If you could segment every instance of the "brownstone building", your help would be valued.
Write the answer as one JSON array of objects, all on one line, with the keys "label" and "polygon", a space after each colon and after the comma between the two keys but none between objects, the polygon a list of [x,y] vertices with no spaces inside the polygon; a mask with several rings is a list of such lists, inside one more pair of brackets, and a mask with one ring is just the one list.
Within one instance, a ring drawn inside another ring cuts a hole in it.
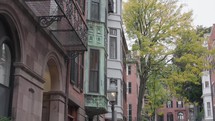
[{"label": "brownstone building", "polygon": [[84,121],[86,117],[84,106],[83,81],[83,73],[84,68],[83,63],[84,57],[84,53],[87,49],[87,42],[86,35],[87,29],[85,16],[86,11],[85,6],[86,0],[1,0],[0,3],[0,100],[0,116],[10,117],[14,121]]}]

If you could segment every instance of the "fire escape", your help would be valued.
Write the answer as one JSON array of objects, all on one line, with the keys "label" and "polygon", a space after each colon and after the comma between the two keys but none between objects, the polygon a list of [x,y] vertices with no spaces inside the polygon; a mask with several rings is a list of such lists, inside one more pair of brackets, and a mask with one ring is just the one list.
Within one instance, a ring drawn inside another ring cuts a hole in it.
[{"label": "fire escape", "polygon": [[84,18],[80,9],[80,8],[75,0],[19,0],[19,1],[29,12],[37,22],[47,33],[51,35],[51,37],[55,40],[57,40],[57,43],[61,45],[65,51],[66,50],[71,56],[71,53],[82,52],[87,50],[87,30],[88,30],[85,19]]}]

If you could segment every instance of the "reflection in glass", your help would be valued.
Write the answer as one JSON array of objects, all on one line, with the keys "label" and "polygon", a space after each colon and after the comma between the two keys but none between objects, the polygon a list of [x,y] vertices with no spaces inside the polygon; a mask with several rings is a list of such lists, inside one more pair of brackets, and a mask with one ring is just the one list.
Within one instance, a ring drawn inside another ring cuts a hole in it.
[{"label": "reflection in glass", "polygon": [[0,48],[0,84],[4,84],[2,85],[9,87],[9,78],[10,74],[11,60],[11,53],[9,47],[5,44],[3,43]]}]

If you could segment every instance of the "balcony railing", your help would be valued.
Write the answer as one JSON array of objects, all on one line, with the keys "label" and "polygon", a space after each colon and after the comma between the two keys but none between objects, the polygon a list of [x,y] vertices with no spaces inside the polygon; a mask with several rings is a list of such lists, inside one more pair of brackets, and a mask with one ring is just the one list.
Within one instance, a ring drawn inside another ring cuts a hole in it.
[{"label": "balcony railing", "polygon": [[29,9],[31,14],[32,12],[35,18],[36,17],[38,24],[43,28],[48,30],[54,37],[67,51],[82,50],[87,50],[87,32],[88,28],[87,27],[86,22],[81,12],[78,8],[78,5],[75,0],[19,0],[22,4],[28,11]]}]

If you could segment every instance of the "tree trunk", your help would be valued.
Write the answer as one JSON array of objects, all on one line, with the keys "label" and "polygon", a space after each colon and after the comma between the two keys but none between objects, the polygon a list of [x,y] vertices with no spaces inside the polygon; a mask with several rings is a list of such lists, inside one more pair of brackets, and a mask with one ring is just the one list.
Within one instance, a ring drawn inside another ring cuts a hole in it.
[{"label": "tree trunk", "polygon": [[146,74],[142,74],[144,75],[140,75],[140,79],[139,94],[138,98],[137,113],[137,121],[142,121],[142,116],[141,112],[142,112],[143,99],[145,92],[147,78],[145,77],[147,77]]}]

